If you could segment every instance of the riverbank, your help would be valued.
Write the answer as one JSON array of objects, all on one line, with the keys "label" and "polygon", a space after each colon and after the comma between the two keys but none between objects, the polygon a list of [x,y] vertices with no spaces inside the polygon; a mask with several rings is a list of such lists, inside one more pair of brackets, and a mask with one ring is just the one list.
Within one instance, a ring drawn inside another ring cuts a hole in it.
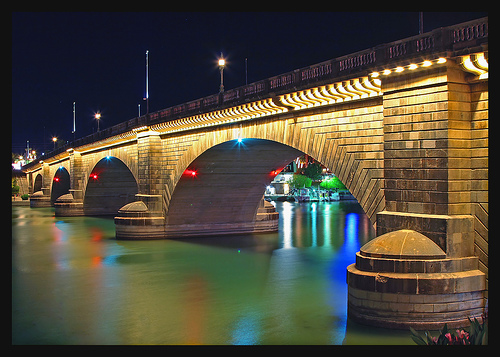
[{"label": "riverbank", "polygon": [[22,200],[21,197],[12,197],[12,206],[30,206],[30,202],[28,198],[28,200]]},{"label": "riverbank", "polygon": [[333,202],[345,200],[356,200],[352,194],[347,190],[331,191],[333,190],[324,190],[312,188],[303,188],[294,190],[290,193],[286,194],[271,194],[265,193],[264,198],[268,201],[278,201],[285,202],[283,201],[294,202]]}]

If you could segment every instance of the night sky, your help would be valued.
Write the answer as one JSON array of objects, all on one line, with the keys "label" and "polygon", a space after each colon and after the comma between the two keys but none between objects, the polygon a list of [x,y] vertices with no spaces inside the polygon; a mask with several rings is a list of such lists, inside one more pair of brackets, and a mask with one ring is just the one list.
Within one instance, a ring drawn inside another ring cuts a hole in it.
[{"label": "night sky", "polygon": [[[248,83],[256,81],[378,45],[419,34],[419,12],[359,13],[334,12],[278,13],[173,13],[12,13],[12,152],[23,153],[27,140],[38,153],[53,148],[51,137],[55,136],[64,141],[73,139],[73,102],[76,102],[76,138],[85,136],[98,129],[93,114],[98,111],[102,114],[100,126],[101,130],[137,116],[139,103],[143,115],[146,109],[145,97],[145,52],[149,49],[149,95],[151,112],[217,93],[220,85],[220,76],[217,64],[218,57],[222,51],[227,62],[224,72],[224,87],[228,90],[245,84],[245,57],[248,62]],[[487,12],[439,13],[424,12],[424,32],[486,16]]]}]

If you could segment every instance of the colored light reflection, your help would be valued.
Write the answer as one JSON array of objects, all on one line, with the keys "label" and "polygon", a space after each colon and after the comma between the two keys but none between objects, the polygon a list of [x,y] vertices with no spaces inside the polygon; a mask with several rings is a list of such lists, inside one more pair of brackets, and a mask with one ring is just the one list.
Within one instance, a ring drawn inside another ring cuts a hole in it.
[{"label": "colored light reflection", "polygon": [[344,245],[344,249],[346,253],[354,255],[357,251],[359,247],[358,232],[358,227],[359,217],[357,213],[350,213],[346,215],[345,228],[345,232],[344,236],[345,238]]},{"label": "colored light reflection", "polygon": [[53,223],[53,228],[52,232],[53,232],[54,241],[58,242],[62,242],[67,240],[68,236],[69,225],[66,223],[62,221],[58,221]]},{"label": "colored light reflection", "polygon": [[103,236],[103,231],[96,227],[92,227],[91,230],[91,235],[92,233],[91,239],[92,241],[97,242],[101,240]]},{"label": "colored light reflection", "polygon": [[292,224],[293,211],[293,207],[292,203],[288,202],[283,202],[283,209],[281,214],[282,216],[283,224],[282,228],[283,234],[283,248],[286,249],[292,248],[292,233],[293,229]]},{"label": "colored light reflection", "polygon": [[97,267],[101,265],[102,263],[102,257],[98,256],[94,256],[93,258],[92,256],[91,264],[93,267]]},{"label": "colored light reflection", "polygon": [[252,315],[248,315],[242,317],[236,321],[235,327],[232,333],[232,339],[231,343],[234,345],[254,345],[259,343],[260,335],[260,328],[259,319]]}]

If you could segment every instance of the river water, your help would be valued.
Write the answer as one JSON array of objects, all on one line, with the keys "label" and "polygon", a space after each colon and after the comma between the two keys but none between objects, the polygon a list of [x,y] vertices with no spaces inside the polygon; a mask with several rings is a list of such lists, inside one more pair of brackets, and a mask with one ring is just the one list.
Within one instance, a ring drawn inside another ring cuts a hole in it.
[{"label": "river water", "polygon": [[356,201],[303,203],[276,202],[276,207],[280,215],[280,233],[176,240],[138,241],[119,241],[114,238],[114,223],[112,217],[55,217],[53,208],[12,207],[12,344],[371,344],[413,344],[408,331],[388,330],[359,325],[347,319],[347,303],[346,266],[354,262],[356,253],[363,244],[374,237],[373,227]]}]

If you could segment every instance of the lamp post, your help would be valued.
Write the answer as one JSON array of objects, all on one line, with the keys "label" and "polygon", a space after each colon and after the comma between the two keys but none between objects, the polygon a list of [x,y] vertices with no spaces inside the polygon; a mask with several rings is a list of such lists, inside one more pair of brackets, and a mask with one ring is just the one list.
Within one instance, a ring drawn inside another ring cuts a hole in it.
[{"label": "lamp post", "polygon": [[52,139],[54,146],[54,151],[56,147],[57,137],[53,137]]},{"label": "lamp post", "polygon": [[97,127],[97,131],[98,133],[100,129],[99,128],[99,124],[101,115],[100,113],[96,113],[95,116],[96,121],[97,119],[97,123],[98,129]]},{"label": "lamp post", "polygon": [[73,102],[73,132],[72,130],[74,141],[76,140],[76,102]]},{"label": "lamp post", "polygon": [[147,50],[146,53],[146,95],[144,99],[145,101],[146,99],[146,114],[149,114],[149,54],[149,50]]},{"label": "lamp post", "polygon": [[221,53],[221,57],[220,57],[218,62],[220,71],[221,78],[220,89],[220,93],[224,92],[223,77],[223,72],[225,64],[225,60],[224,60],[222,52]]}]

